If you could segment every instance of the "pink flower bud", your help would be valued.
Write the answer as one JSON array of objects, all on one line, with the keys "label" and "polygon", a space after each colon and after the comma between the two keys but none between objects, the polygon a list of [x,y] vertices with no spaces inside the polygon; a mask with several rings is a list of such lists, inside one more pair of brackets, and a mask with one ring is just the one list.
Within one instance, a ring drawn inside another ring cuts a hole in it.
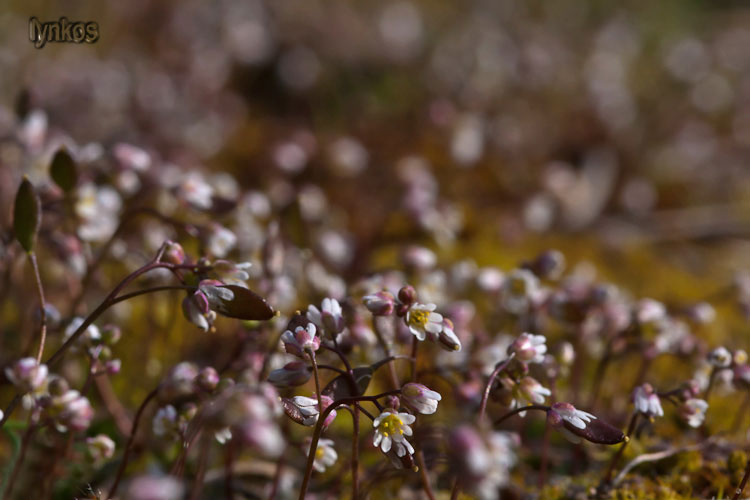
[{"label": "pink flower bud", "polygon": [[392,294],[387,291],[381,291],[374,294],[368,295],[363,298],[364,304],[371,313],[376,316],[388,316],[393,313],[395,300]]}]

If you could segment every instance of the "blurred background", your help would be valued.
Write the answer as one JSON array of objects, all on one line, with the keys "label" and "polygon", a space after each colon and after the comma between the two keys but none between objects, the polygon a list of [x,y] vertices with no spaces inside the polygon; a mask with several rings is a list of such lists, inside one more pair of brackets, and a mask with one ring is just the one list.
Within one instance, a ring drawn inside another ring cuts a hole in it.
[{"label": "blurred background", "polygon": [[[345,279],[398,264],[398,251],[405,242],[433,248],[442,263],[470,259],[477,265],[508,269],[548,248],[558,248],[575,272],[615,282],[638,297],[653,296],[670,306],[712,299],[735,282],[750,305],[750,243],[750,8],[741,1],[662,0],[657,2],[541,1],[332,0],[106,1],[98,2],[3,0],[0,21],[0,228],[10,228],[10,207],[22,174],[46,183],[49,160],[59,145],[67,145],[86,168],[85,180],[100,186],[114,178],[118,198],[90,194],[99,201],[76,215],[95,221],[82,235],[84,262],[113,234],[120,208],[149,204],[180,211],[146,188],[145,169],[157,170],[161,184],[194,194],[208,184],[215,199],[243,199],[236,211],[237,261],[257,257],[271,213],[282,214],[286,236],[301,248],[310,248],[324,264],[315,276],[333,280],[313,296],[344,294],[334,272]],[[165,354],[148,360],[145,371],[154,381],[168,365],[220,340],[184,335],[172,320],[179,315],[177,298],[168,305],[134,305],[156,319],[149,325],[121,311],[118,321],[132,331],[169,330],[165,339],[154,340]],[[101,37],[95,45],[50,43],[38,51],[28,39],[28,19],[96,21]],[[152,221],[140,226],[142,238],[111,247],[114,258],[146,259],[171,233]],[[746,322],[735,315],[721,315],[700,333],[713,344],[745,346]],[[0,311],[5,323],[0,342],[16,342],[7,333],[29,325],[33,303],[19,313],[14,300],[4,299]],[[45,271],[53,303],[68,295],[83,297],[74,280],[53,269]],[[66,239],[48,226],[49,255],[66,255]],[[133,360],[143,361],[142,352],[122,353],[126,376]],[[4,275],[23,276],[23,263],[17,258]],[[310,302],[283,305],[279,296],[273,304],[285,313]],[[10,254],[10,240],[0,243],[0,258]],[[220,214],[201,214],[203,223],[222,219]],[[132,406],[143,394],[125,397]]]},{"label": "blurred background", "polygon": [[[668,263],[702,272],[707,250],[724,273],[745,262],[750,203],[747,161],[750,137],[750,11],[739,2],[666,1],[646,3],[472,1],[468,2],[406,1],[201,1],[55,2],[6,0],[0,19],[0,132],[14,123],[14,103],[21,91],[28,90],[31,106],[46,111],[46,120],[79,143],[129,141],[159,154],[160,161],[232,173],[243,187],[284,190],[278,179],[297,185],[315,182],[341,211],[342,223],[358,238],[398,237],[399,229],[389,214],[404,205],[402,191],[411,184],[430,184],[418,174],[428,170],[440,186],[423,186],[422,197],[437,193],[441,200],[420,225],[442,242],[480,235],[502,238],[503,249],[566,234],[563,250],[586,253],[603,244],[609,257],[645,244]],[[38,51],[28,39],[28,17],[99,22],[101,38],[95,45],[51,43]],[[2,192],[3,209],[9,203],[8,191]],[[13,164],[12,153],[2,163]]]}]

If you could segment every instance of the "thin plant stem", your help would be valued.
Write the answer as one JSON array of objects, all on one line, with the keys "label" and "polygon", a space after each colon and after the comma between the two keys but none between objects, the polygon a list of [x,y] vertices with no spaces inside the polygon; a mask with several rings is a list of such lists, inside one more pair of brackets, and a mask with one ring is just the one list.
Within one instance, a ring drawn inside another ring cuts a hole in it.
[{"label": "thin plant stem", "polygon": [[269,495],[268,500],[273,500],[276,496],[279,486],[285,462],[285,453],[282,453],[280,457],[277,462],[276,472],[275,470],[272,486]]},{"label": "thin plant stem", "polygon": [[490,391],[493,384],[498,375],[503,371],[514,357],[516,353],[511,353],[508,359],[498,364],[495,369],[490,376],[485,387],[479,410],[479,414],[478,419],[480,423],[484,420],[484,417],[489,396]]},{"label": "thin plant stem", "polygon": [[460,483],[459,478],[460,477],[456,476],[453,487],[452,486],[451,496],[451,500],[457,500],[459,496],[460,490]]},{"label": "thin plant stem", "polygon": [[616,453],[612,458],[607,469],[605,474],[602,479],[600,485],[605,485],[610,483],[614,470],[630,440],[630,437],[634,431],[637,420],[638,420],[639,412],[635,411],[631,418],[626,432],[625,439]]},{"label": "thin plant stem", "polygon": [[117,471],[112,487],[111,487],[107,498],[112,498],[114,497],[127,465],[132,448],[134,443],[140,420],[146,407],[151,400],[156,397],[158,390],[158,386],[148,394],[137,410],[133,420],[132,429],[125,448],[122,460]]},{"label": "thin plant stem", "polygon": [[202,437],[198,467],[193,483],[190,500],[198,500],[203,486],[210,448],[211,440],[210,436],[207,434]]},{"label": "thin plant stem", "polygon": [[412,366],[411,375],[411,381],[416,383],[417,377],[417,355],[419,343],[419,339],[415,336],[412,341],[411,356],[411,368]]},{"label": "thin plant stem", "polygon": [[401,390],[393,390],[373,396],[362,396],[342,398],[335,401],[330,405],[321,413],[315,426],[308,454],[308,458],[305,473],[300,490],[299,500],[304,500],[309,486],[309,482],[312,474],[313,464],[318,443],[322,431],[323,423],[331,412],[338,407],[344,405],[350,405],[362,401],[374,401],[392,395],[396,395],[400,394]]},{"label": "thin plant stem", "polygon": [[415,452],[416,462],[419,468],[422,485],[426,495],[431,500],[436,500],[430,484],[429,477],[427,471],[426,463],[424,459],[423,451],[420,449]]},{"label": "thin plant stem", "polygon": [[40,329],[40,340],[36,358],[37,364],[40,364],[43,354],[45,346],[47,333],[46,304],[44,293],[36,255],[34,251],[29,252],[29,258],[34,274],[35,281],[40,303],[40,320],[41,324]]},{"label": "thin plant stem", "polygon": [[542,405],[528,405],[526,406],[520,407],[510,411],[495,421],[492,425],[498,425],[505,420],[510,417],[522,412],[530,410],[538,410],[546,412],[550,410],[550,407]]},{"label": "thin plant stem", "polygon": [[353,425],[352,440],[352,462],[351,466],[352,470],[352,500],[357,500],[359,496],[359,414],[360,410],[358,404],[354,404],[352,412]]},{"label": "thin plant stem", "polygon": [[713,387],[715,380],[717,372],[717,368],[713,367],[709,376],[709,378],[707,386],[703,396],[703,399],[707,402],[709,401],[709,397]]},{"label": "thin plant stem", "polygon": [[740,484],[736,490],[732,500],[738,500],[742,494],[745,487],[750,476],[750,457],[747,462],[745,471]]},{"label": "thin plant stem", "polygon": [[308,352],[312,364],[316,390],[316,394],[318,402],[318,411],[322,413],[323,409],[322,396],[320,388],[320,383],[318,369],[315,355],[313,350],[309,349]]},{"label": "thin plant stem", "polygon": [[[376,317],[373,318],[374,332],[379,342],[387,357],[392,357],[392,351],[389,345],[386,341],[381,330],[380,322],[386,320],[385,317]],[[388,363],[390,377],[394,389],[397,389],[401,387],[395,367],[392,363]]]}]

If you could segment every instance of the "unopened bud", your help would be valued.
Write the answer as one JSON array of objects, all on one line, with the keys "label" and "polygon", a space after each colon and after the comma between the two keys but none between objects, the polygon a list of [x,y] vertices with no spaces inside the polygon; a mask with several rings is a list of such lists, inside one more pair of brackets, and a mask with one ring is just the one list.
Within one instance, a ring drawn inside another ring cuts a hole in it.
[{"label": "unopened bud", "polygon": [[402,304],[409,306],[414,303],[417,299],[417,293],[415,289],[410,285],[406,285],[399,290],[398,294],[398,298]]}]

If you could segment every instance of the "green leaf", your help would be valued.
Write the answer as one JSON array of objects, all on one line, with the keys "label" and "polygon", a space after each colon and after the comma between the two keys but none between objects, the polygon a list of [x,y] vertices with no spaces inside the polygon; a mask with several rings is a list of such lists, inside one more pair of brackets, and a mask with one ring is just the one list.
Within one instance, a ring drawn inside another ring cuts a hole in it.
[{"label": "green leaf", "polygon": [[223,288],[227,288],[233,292],[234,296],[231,300],[221,300],[221,303],[215,308],[216,312],[228,317],[244,320],[268,320],[274,317],[275,312],[267,302],[263,298],[246,288],[235,285],[224,285]]},{"label": "green leaf", "polygon": [[78,176],[76,164],[72,157],[65,148],[61,148],[55,153],[50,166],[50,175],[57,185],[66,193],[70,192],[76,185]]},{"label": "green leaf", "polygon": [[13,224],[15,236],[18,241],[27,252],[32,252],[41,223],[41,203],[38,195],[29,179],[24,177],[16,196],[14,208],[14,217]]}]

